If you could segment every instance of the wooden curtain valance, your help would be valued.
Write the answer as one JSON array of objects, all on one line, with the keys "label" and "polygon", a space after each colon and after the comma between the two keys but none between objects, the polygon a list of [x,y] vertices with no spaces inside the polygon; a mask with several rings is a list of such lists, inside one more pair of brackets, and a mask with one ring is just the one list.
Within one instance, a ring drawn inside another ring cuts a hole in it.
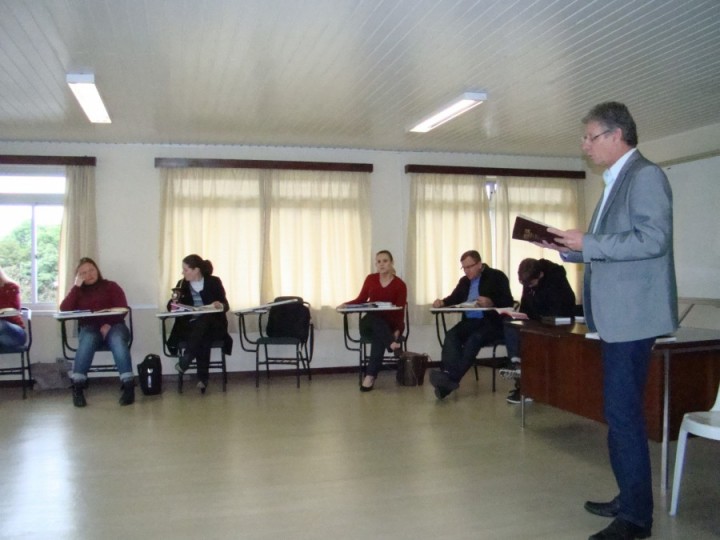
[{"label": "wooden curtain valance", "polygon": [[96,166],[96,158],[88,156],[47,156],[25,155],[0,155],[0,165],[30,165],[53,166]]},{"label": "wooden curtain valance", "polygon": [[406,173],[446,174],[465,175],[495,176],[514,177],[551,178],[585,179],[587,174],[583,171],[553,170],[531,169],[502,168],[480,167],[446,166],[407,164],[405,168]]},{"label": "wooden curtain valance", "polygon": [[373,172],[373,164],[292,161],[258,160],[207,159],[185,158],[155,158],[155,168],[242,168],[320,171],[363,172]]}]

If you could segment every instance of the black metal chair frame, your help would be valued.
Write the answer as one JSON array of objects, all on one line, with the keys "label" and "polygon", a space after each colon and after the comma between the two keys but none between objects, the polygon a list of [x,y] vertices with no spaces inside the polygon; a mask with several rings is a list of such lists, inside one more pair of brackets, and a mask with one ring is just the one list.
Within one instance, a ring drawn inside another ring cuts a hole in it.
[{"label": "black metal chair frame", "polygon": [[[355,312],[345,312],[343,319],[343,330],[345,347],[349,350],[358,352],[359,378],[361,384],[366,372],[369,361],[369,349],[371,342],[360,335],[359,330],[359,323],[362,315],[369,312],[359,311]],[[404,309],[405,329],[402,335],[401,349],[403,352],[407,351],[407,343],[410,331],[409,316],[408,306],[406,305]],[[397,369],[398,359],[394,354],[384,354],[381,367],[389,369]],[[352,334],[350,329],[349,316],[354,313],[357,315],[358,327],[357,338]]]},{"label": "black metal chair frame", "polygon": [[[312,380],[310,366],[314,351],[314,323],[310,318],[308,333],[308,338],[304,341],[290,337],[268,337],[266,331],[266,327],[263,323],[264,316],[269,314],[273,307],[265,309],[260,309],[248,312],[235,312],[239,319],[241,348],[247,352],[255,353],[256,388],[259,388],[260,368],[261,364],[265,366],[267,379],[270,379],[270,365],[295,365],[296,371],[296,387],[300,388],[300,379],[301,369],[307,372],[308,380]],[[249,337],[245,317],[248,313],[258,315],[257,321],[259,336],[255,341]],[[270,346],[294,346],[294,354],[290,356],[271,356],[269,350]],[[277,297],[274,301],[280,301],[295,298],[307,308],[311,307],[308,302],[303,301],[301,297]],[[265,360],[261,360],[260,353],[262,348]]]},{"label": "black metal chair frame", "polygon": [[20,375],[23,395],[24,400],[27,396],[27,385],[32,389],[34,385],[34,381],[32,377],[32,372],[30,358],[30,350],[32,343],[32,311],[28,308],[20,308],[20,313],[25,325],[26,336],[26,340],[24,344],[18,347],[5,349],[0,349],[0,355],[20,354],[20,367],[4,367],[0,368],[0,376],[16,375]]},{"label": "black metal chair frame", "polygon": [[[212,351],[209,366],[209,370],[219,370],[222,375],[222,390],[226,393],[228,377],[227,373],[226,356],[224,349],[225,344],[223,340],[217,340],[210,343],[210,349],[219,349],[220,353],[220,360],[212,360]],[[166,322],[171,317],[160,317],[163,348],[163,352],[166,357],[173,358],[179,358],[187,347],[187,342],[179,342],[176,353],[171,352],[167,344],[169,336],[167,329]],[[178,372],[178,393],[183,393],[184,381],[184,375]],[[186,371],[193,369],[197,370],[197,364],[194,358]]]},{"label": "black metal chair frame", "polygon": [[[67,318],[58,319],[61,327],[61,336],[63,356],[66,360],[74,361],[75,357],[74,355],[77,351],[77,347],[70,344],[70,334],[67,327],[67,322],[72,321],[78,321],[82,319],[69,317]],[[97,373],[117,372],[117,368],[114,363],[102,364],[96,364],[93,362],[88,372]],[[129,331],[129,335],[128,348],[131,349],[134,337],[133,322],[133,315],[132,308],[128,307],[127,315],[127,324]],[[110,352],[109,346],[103,345],[95,352]]]},{"label": "black metal chair frame", "polygon": [[[504,339],[499,339],[483,346],[480,350],[488,347],[492,347],[492,357],[476,357],[475,361],[473,365],[476,381],[479,380],[478,367],[487,367],[492,369],[492,392],[496,392],[496,380],[497,370],[501,369],[507,365],[509,361],[508,356],[497,356],[497,348],[505,345]],[[444,337],[447,332],[447,325],[444,312],[438,312],[435,318],[437,337],[442,349],[444,343]]]}]

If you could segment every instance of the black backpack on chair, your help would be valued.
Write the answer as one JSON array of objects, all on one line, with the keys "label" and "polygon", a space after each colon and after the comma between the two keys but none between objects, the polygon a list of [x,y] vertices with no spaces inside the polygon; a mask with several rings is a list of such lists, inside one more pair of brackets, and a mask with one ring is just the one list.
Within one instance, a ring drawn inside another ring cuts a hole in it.
[{"label": "black backpack on chair", "polygon": [[148,354],[141,363],[137,365],[138,370],[139,384],[144,395],[156,395],[162,393],[162,365],[160,357],[155,354]]},{"label": "black backpack on chair", "polygon": [[303,298],[290,296],[288,297],[277,297],[274,302],[286,300],[296,299],[296,302],[273,306],[270,308],[266,330],[267,336],[271,338],[292,338],[304,343],[309,338],[309,326],[311,317],[309,308],[303,302]]}]

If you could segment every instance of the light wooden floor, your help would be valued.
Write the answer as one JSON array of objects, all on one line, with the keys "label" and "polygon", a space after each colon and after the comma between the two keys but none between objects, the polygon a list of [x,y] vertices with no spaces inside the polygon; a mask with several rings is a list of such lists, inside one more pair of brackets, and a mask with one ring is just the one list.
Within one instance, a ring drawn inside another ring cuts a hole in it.
[{"label": "light wooden floor", "polygon": [[[231,381],[226,395],[215,382],[203,397],[192,386],[179,396],[173,384],[157,397],[139,396],[134,406],[118,407],[116,385],[95,384],[87,393],[88,408],[74,409],[68,391],[36,391],[24,402],[17,388],[4,388],[0,394],[0,538],[43,539],[439,539],[584,539],[610,522],[583,511],[583,500],[611,498],[616,491],[607,460],[604,426],[545,406],[530,405],[527,429],[519,428],[519,408],[505,403],[509,383],[501,380],[497,394],[490,392],[487,370],[478,384],[469,373],[456,396],[438,403],[429,384],[419,388],[397,387],[391,373],[383,373],[373,393],[359,393],[356,375],[324,375],[296,389],[294,378],[276,377],[256,390],[249,379]],[[665,501],[656,490],[654,539],[697,539],[720,538],[720,444],[697,439],[690,441],[679,514],[675,519],[666,516]],[[658,470],[660,445],[652,443],[654,470]]]}]

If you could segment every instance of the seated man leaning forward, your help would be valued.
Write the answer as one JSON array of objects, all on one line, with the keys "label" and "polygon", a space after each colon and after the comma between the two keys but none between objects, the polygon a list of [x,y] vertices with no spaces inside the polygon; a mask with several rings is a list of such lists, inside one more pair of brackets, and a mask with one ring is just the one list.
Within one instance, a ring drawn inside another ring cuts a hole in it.
[{"label": "seated man leaning forward", "polygon": [[[482,347],[503,338],[503,325],[501,317],[496,311],[471,311],[464,314],[461,321],[447,332],[443,346],[441,362],[443,370],[435,370],[430,373],[430,382],[435,388],[435,394],[438,399],[442,399],[459,387],[459,381],[475,362],[475,358]],[[480,255],[477,251],[471,250],[462,254],[460,260],[465,276],[461,278],[452,293],[443,299],[438,299],[433,302],[433,308],[447,307],[472,301],[480,308],[509,307],[514,304],[507,276],[500,270],[493,269],[482,263]]]},{"label": "seated man leaning forward", "polygon": [[[565,267],[545,259],[525,258],[518,267],[518,278],[523,287],[519,311],[526,314],[530,320],[539,320],[545,316],[573,316],[575,311],[575,295],[567,279]],[[520,370],[520,328],[511,321],[505,321],[504,334],[507,352],[513,367],[499,371],[502,377],[509,378],[514,378],[516,382],[515,386],[506,399],[509,403],[519,404],[521,397],[519,380]]]}]

